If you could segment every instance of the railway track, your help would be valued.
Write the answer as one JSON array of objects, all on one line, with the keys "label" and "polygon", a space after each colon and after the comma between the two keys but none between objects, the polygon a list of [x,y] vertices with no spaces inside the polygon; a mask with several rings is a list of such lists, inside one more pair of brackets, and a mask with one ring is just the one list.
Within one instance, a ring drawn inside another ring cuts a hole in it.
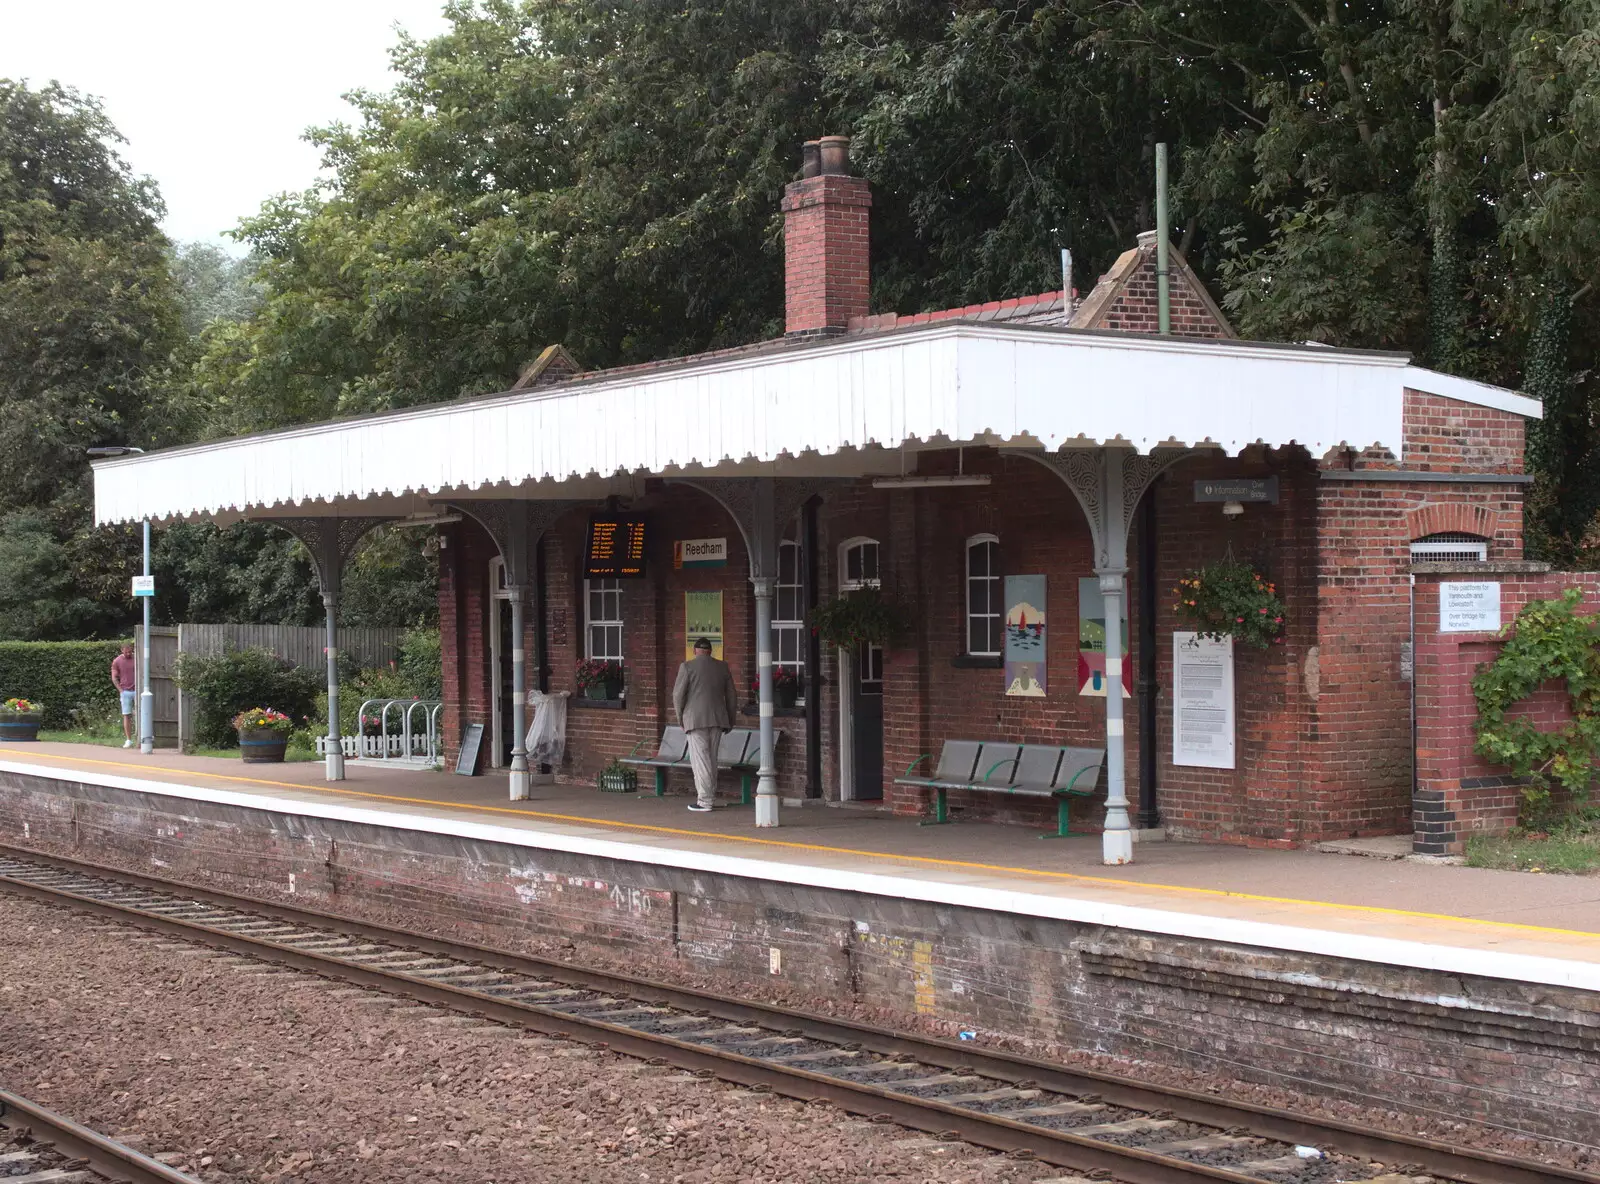
[{"label": "railway track", "polygon": [[0,845],[0,887],[288,967],[565,1039],[573,1039],[750,1088],[837,1106],[847,1111],[1128,1184],[1194,1184],[1198,1181],[1291,1184],[1420,1184],[1428,1178],[1478,1184],[1600,1184],[1600,1178],[1584,1172],[1125,1079],[990,1050],[505,952]]},{"label": "railway track", "polygon": [[12,1184],[201,1184],[198,1180],[18,1095],[0,1089],[0,1180]]}]

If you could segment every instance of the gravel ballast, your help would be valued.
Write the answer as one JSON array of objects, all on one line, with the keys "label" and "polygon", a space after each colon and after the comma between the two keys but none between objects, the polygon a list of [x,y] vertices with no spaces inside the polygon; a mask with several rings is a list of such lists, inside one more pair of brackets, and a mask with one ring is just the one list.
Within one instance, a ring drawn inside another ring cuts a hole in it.
[{"label": "gravel ballast", "polygon": [[0,1081],[17,1092],[213,1181],[512,1181],[631,1182],[912,1180],[1009,1184],[1062,1175],[1060,1170],[853,1118],[833,1108],[757,1094],[588,1047],[526,1034],[239,958],[0,893]]}]

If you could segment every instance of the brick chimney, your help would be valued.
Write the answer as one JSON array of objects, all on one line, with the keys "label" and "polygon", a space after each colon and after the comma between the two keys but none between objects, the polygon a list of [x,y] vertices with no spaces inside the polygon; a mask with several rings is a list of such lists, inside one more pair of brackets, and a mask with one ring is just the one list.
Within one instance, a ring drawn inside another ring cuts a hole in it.
[{"label": "brick chimney", "polygon": [[807,143],[803,149],[802,179],[787,185],[782,204],[785,220],[786,293],[786,334],[791,337],[843,334],[850,319],[869,312],[869,215],[871,199],[868,181],[848,174],[848,137],[832,136]]}]

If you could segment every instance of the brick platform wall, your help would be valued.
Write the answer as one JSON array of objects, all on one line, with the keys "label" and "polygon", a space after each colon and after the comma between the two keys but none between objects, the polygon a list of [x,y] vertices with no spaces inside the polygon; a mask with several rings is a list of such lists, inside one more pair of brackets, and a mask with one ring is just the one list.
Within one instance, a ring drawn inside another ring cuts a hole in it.
[{"label": "brick platform wall", "polygon": [[818,889],[115,790],[56,779],[0,773],[0,841],[446,936],[799,1007],[819,1007],[878,1024],[952,1035],[959,1028],[1047,1058],[1066,1048],[1141,1060],[1150,1076],[1193,1067],[1231,1080],[1349,1095],[1404,1112],[1429,1110],[1563,1139],[1600,1143],[1600,1117],[1591,1101],[1600,1086],[1600,994],[886,897]]},{"label": "brick platform wall", "polygon": [[[1547,572],[1532,564],[1488,564],[1481,568],[1458,565],[1416,566],[1416,677],[1417,777],[1414,812],[1414,849],[1420,853],[1439,854],[1460,853],[1471,833],[1501,833],[1515,824],[1522,801],[1521,787],[1505,767],[1492,766],[1474,753],[1477,708],[1471,683],[1479,667],[1495,658],[1501,645],[1495,633],[1443,633],[1439,627],[1440,585],[1450,582],[1497,582],[1500,586],[1502,623],[1509,624],[1529,601],[1558,598],[1567,587],[1583,589],[1582,614],[1600,612],[1600,574]],[[1564,686],[1550,684],[1518,711],[1545,729],[1557,728],[1569,719]]]}]

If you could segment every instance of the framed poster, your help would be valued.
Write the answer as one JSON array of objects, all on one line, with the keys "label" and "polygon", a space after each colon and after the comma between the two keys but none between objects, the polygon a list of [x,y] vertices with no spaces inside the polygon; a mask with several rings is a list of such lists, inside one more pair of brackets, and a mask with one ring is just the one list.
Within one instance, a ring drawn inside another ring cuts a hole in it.
[{"label": "framed poster", "polygon": [[[1106,657],[1107,635],[1104,602],[1098,577],[1080,577],[1078,581],[1079,650],[1078,663],[1079,694],[1083,696],[1105,697]],[[1120,597],[1120,651],[1127,669],[1128,645],[1127,596]],[[1122,685],[1123,698],[1131,698],[1125,674]]]},{"label": "framed poster", "polygon": [[1005,576],[1004,587],[1006,612],[1005,621],[1004,677],[1007,697],[1045,697],[1047,693],[1046,649],[1046,575]]},{"label": "framed poster", "polygon": [[1178,766],[1235,769],[1235,719],[1233,638],[1206,639],[1193,632],[1173,633],[1173,764]]},{"label": "framed poster", "polygon": [[686,591],[684,595],[685,607],[685,661],[694,658],[693,646],[696,640],[703,636],[711,640],[713,656],[721,660],[723,656],[723,595],[721,591]]}]

